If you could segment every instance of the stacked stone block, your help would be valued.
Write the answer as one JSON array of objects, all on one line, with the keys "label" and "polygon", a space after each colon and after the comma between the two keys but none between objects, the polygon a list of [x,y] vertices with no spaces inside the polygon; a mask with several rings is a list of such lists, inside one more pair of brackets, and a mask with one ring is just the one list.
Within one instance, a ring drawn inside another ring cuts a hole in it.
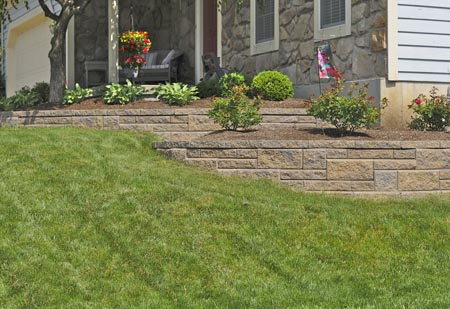
[{"label": "stacked stone block", "polygon": [[156,147],[161,153],[193,165],[212,169],[224,174],[264,177],[269,178],[306,191],[319,192],[339,192],[349,194],[394,194],[392,195],[435,193],[450,193],[450,141],[377,141],[323,140],[321,141],[220,141],[164,142],[156,143]]}]

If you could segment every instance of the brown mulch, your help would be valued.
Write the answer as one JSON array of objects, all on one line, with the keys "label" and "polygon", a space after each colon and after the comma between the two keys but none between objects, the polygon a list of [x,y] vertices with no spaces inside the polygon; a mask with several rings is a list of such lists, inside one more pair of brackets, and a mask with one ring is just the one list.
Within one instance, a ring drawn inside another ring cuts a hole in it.
[{"label": "brown mulch", "polygon": [[442,132],[427,132],[408,130],[388,130],[382,129],[360,130],[351,136],[345,136],[341,137],[334,129],[325,129],[324,132],[319,128],[308,128],[280,127],[274,128],[258,128],[257,130],[241,131],[217,131],[196,139],[199,140],[332,140],[388,140],[393,141],[412,140],[416,141],[439,140],[450,140],[450,133]]},{"label": "brown mulch", "polygon": [[[106,104],[102,98],[94,98],[83,101],[79,104],[67,105],[42,104],[35,107],[26,109],[27,110],[77,110],[110,109],[156,109],[171,108],[175,109],[180,108],[211,108],[212,106],[211,98],[197,100],[189,104],[182,107],[175,106],[171,106],[166,103],[159,101],[140,100],[126,105],[112,105]],[[264,101],[262,107],[267,108],[302,108],[306,106],[306,101],[302,99],[292,98],[282,102],[268,101]]]}]

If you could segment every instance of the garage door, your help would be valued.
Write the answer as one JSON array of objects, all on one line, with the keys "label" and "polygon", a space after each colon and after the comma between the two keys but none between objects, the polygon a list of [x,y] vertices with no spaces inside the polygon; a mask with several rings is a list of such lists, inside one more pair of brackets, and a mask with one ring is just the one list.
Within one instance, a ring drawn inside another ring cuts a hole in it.
[{"label": "garage door", "polygon": [[14,80],[8,82],[13,82],[15,85],[15,91],[25,86],[32,86],[37,82],[46,81],[47,83],[50,79],[50,63],[48,57],[48,53],[51,47],[50,41],[51,39],[51,35],[49,25],[49,21],[45,20],[37,25],[22,30],[16,34],[15,46],[11,46],[11,52],[14,52],[13,61],[14,62],[9,64],[14,66],[15,76]]}]

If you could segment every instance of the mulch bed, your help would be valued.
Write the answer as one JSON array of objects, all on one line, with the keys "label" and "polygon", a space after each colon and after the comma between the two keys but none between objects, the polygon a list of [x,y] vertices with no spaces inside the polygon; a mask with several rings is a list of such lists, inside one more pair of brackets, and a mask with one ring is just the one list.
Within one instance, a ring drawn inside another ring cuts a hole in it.
[{"label": "mulch bed", "polygon": [[410,141],[443,140],[450,140],[450,133],[442,132],[427,132],[408,130],[388,130],[382,129],[360,130],[351,136],[341,136],[337,134],[336,130],[327,128],[323,131],[319,128],[302,128],[302,129],[291,127],[278,127],[274,128],[258,128],[257,130],[241,131],[217,131],[196,139],[199,140],[379,140],[402,141],[406,140]]}]

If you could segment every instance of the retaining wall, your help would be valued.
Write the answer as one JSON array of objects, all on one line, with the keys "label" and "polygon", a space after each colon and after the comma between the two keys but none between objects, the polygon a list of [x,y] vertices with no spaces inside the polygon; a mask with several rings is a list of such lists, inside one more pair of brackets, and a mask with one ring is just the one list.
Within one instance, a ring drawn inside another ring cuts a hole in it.
[{"label": "retaining wall", "polygon": [[337,192],[349,194],[376,194],[391,195],[439,193],[450,193],[450,141],[346,141],[341,140],[287,141],[202,141],[180,142],[159,142],[154,144],[158,151],[170,157],[193,165],[215,170],[221,173],[248,176],[266,177],[306,191],[321,192]]},{"label": "retaining wall", "polygon": [[[196,138],[221,128],[212,121],[207,115],[208,108],[168,108],[164,109],[130,109],[96,110],[57,110],[4,112],[0,113],[0,126],[37,126],[58,127],[65,126],[88,127],[103,129],[115,129],[138,130],[152,132],[170,140],[183,140]],[[307,116],[305,108],[263,108],[259,111],[263,116],[262,126],[316,127],[319,122],[313,117]]]}]

